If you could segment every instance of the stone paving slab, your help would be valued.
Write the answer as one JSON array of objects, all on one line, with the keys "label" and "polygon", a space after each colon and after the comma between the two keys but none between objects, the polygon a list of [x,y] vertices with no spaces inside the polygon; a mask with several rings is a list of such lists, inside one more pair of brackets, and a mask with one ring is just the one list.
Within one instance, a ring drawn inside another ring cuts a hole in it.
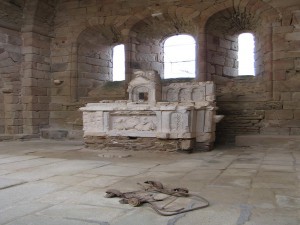
[{"label": "stone paving slab", "polygon": [[299,213],[295,211],[280,209],[258,209],[254,208],[251,212],[251,220],[246,222],[244,225],[298,225],[300,224],[300,220]]},{"label": "stone paving slab", "polygon": [[173,172],[188,172],[204,164],[205,162],[202,160],[181,160],[183,161],[179,161],[167,164],[161,165],[159,165],[150,169],[150,171],[154,171]]},{"label": "stone paving slab", "polygon": [[[56,218],[45,216],[29,215],[24,217],[13,221],[7,224],[8,225],[93,225],[98,224],[94,222],[96,221],[87,220],[85,221],[80,220],[60,218]],[[103,225],[107,225],[105,224],[103,223]]]},{"label": "stone paving slab", "polygon": [[124,177],[120,176],[100,176],[98,177],[89,179],[85,181],[78,183],[78,185],[83,186],[93,187],[98,188],[102,188],[110,186],[115,183],[124,179]]},{"label": "stone paving slab", "polygon": [[59,162],[28,168],[10,174],[6,176],[16,179],[20,179],[28,181],[34,181],[44,179],[46,179],[53,176],[60,175],[71,175],[85,171],[103,166],[109,164],[108,162],[97,161],[77,160],[65,160]]},{"label": "stone paving slab", "polygon": [[124,176],[122,177],[132,176],[144,173],[147,170],[143,168],[137,168],[121,166],[112,165],[108,165],[99,168],[91,169],[85,172],[88,173],[101,175],[118,176]]},{"label": "stone paving slab", "polygon": [[45,179],[43,181],[56,183],[60,184],[71,185],[76,185],[82,182],[90,179],[90,177],[79,176],[65,175],[56,175],[58,176],[53,176],[49,178]]},{"label": "stone paving slab", "polygon": [[238,176],[242,177],[243,176],[248,177],[252,177],[256,175],[258,171],[257,169],[242,169],[230,168],[228,169],[222,173],[223,177],[224,175],[227,176]]},{"label": "stone paving slab", "polygon": [[300,197],[286,196],[280,195],[276,195],[276,201],[279,207],[282,208],[296,208],[300,209]]},{"label": "stone paving slab", "polygon": [[18,170],[23,170],[29,168],[45,165],[62,161],[65,161],[65,159],[45,158],[33,158],[35,159],[31,159],[23,161],[14,162],[10,163],[0,164],[0,170],[3,169],[15,171]]},{"label": "stone paving slab", "polygon": [[[148,225],[185,225],[190,224],[217,225],[299,225],[300,179],[300,156],[298,146],[288,146],[272,148],[265,147],[245,148],[225,147],[208,152],[188,154],[168,153],[148,153],[141,151],[127,158],[102,158],[97,156],[97,152],[77,151],[82,147],[77,142],[73,142],[29,141],[27,142],[12,142],[0,143],[0,174],[0,186],[2,181],[4,189],[0,189],[0,224],[19,225],[49,225],[97,224],[104,225]],[[109,199],[104,197],[107,189],[115,188],[124,191],[133,191],[141,188],[138,184],[147,180],[155,180],[160,181],[167,187],[186,187],[192,192],[200,195],[209,200],[210,204],[208,208],[176,216],[162,217],[146,206],[135,208],[129,205],[123,205],[119,203],[119,199]]]},{"label": "stone paving slab", "polygon": [[37,199],[35,199],[36,202],[52,204],[57,204],[62,203],[68,200],[76,197],[81,195],[85,193],[84,191],[67,190],[63,189],[65,190],[62,190],[46,194],[41,197]]},{"label": "stone paving slab", "polygon": [[101,189],[97,189],[91,190],[84,194],[79,195],[75,197],[69,199],[65,202],[66,204],[85,205],[99,206],[104,207],[106,206],[114,208],[119,208],[123,210],[133,209],[132,208],[132,207],[126,204],[120,204],[119,202],[120,198],[105,198],[106,192],[107,189]]},{"label": "stone paving slab", "polygon": [[253,206],[256,208],[269,209],[276,208],[275,195],[273,189],[265,188],[253,188],[250,190],[249,197],[247,203],[248,204]]},{"label": "stone paving slab", "polygon": [[167,222],[172,218],[168,217],[161,216],[154,212],[152,208],[146,207],[140,207],[142,208],[137,208],[122,216],[115,219],[110,225],[123,225],[127,224],[134,225],[142,225],[140,224],[147,225],[168,225],[166,224],[172,225]]},{"label": "stone paving slab", "polygon": [[0,176],[3,175],[5,175],[11,173],[11,171],[7,170],[0,170]]},{"label": "stone paving slab", "polygon": [[25,181],[23,180],[19,180],[7,178],[0,177],[0,189],[3,189],[18,185],[25,183]]},{"label": "stone paving slab", "polygon": [[249,178],[244,176],[240,177],[236,176],[227,176],[223,175],[219,177],[211,183],[212,186],[225,187],[235,187],[250,188],[251,182],[251,178]]},{"label": "stone paving slab", "polygon": [[12,156],[10,157],[0,158],[0,165],[3,164],[11,163],[14,162],[18,162],[32,159],[41,158],[38,156]]},{"label": "stone paving slab", "polygon": [[261,168],[261,170],[265,171],[269,171],[284,172],[294,172],[295,170],[293,165],[262,165]]},{"label": "stone paving slab", "polygon": [[260,164],[256,163],[258,164],[248,163],[234,163],[230,165],[229,168],[242,169],[258,169],[260,166]]},{"label": "stone paving slab", "polygon": [[4,209],[7,207],[13,206],[19,202],[25,201],[29,201],[40,197],[48,193],[56,191],[64,188],[67,186],[62,185],[44,182],[31,182],[33,183],[28,183],[1,190],[0,193],[0,209]]},{"label": "stone paving slab", "polygon": [[84,222],[93,221],[94,223],[109,222],[118,217],[125,214],[128,210],[126,209],[115,208],[106,206],[107,207],[88,205],[84,205],[76,204],[78,205],[70,204],[62,204],[51,207],[39,212],[38,215],[48,216],[54,218],[59,218],[71,220]]},{"label": "stone paving slab", "polygon": [[30,204],[29,205],[27,201],[26,203],[20,203],[13,206],[5,210],[0,210],[0,224],[5,224],[12,221],[27,215],[40,211],[46,208],[51,206],[51,205],[40,203],[30,202]]},{"label": "stone paving slab", "polygon": [[227,205],[212,205],[212,206],[204,209],[188,213],[177,221],[176,225],[198,224],[213,225],[237,225],[237,222],[241,212],[240,208],[237,205],[236,207]]}]

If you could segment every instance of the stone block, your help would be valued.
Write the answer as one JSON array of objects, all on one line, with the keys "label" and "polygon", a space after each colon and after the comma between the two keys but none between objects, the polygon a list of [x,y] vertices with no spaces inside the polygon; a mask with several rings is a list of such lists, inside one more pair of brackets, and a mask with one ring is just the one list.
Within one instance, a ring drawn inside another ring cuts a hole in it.
[{"label": "stone block", "polygon": [[110,73],[112,69],[108,67],[99,67],[99,71],[98,72],[102,74],[110,74]]},{"label": "stone block", "polygon": [[79,8],[69,9],[68,11],[70,15],[77,16],[85,16],[87,12],[86,8],[84,6],[83,8]]},{"label": "stone block", "polygon": [[136,56],[136,60],[139,61],[153,62],[157,61],[157,55],[155,54],[149,54],[137,53]]},{"label": "stone block", "polygon": [[17,73],[19,71],[19,67],[14,65],[10,65],[12,66],[8,66],[6,67],[0,68],[0,73],[5,74]]},{"label": "stone block", "polygon": [[21,111],[23,108],[24,107],[20,104],[7,104],[9,103],[5,104],[5,110],[6,112],[10,112],[10,113],[14,111]]},{"label": "stone block", "polygon": [[87,64],[96,65],[104,67],[108,66],[108,61],[106,60],[94,58],[86,57],[86,62]]},{"label": "stone block", "polygon": [[267,128],[262,128],[260,129],[260,133],[266,135],[288,135],[290,134],[290,130],[289,128],[273,127],[265,127]]},{"label": "stone block", "polygon": [[215,64],[223,66],[225,65],[225,57],[223,56],[213,56],[212,58],[212,62]]},{"label": "stone block", "polygon": [[6,104],[18,104],[19,102],[20,101],[19,96],[10,95],[6,95],[4,98],[4,99],[3,103]]},{"label": "stone block", "polygon": [[283,109],[300,109],[300,102],[298,101],[287,101],[283,102]]},{"label": "stone block", "polygon": [[274,80],[278,81],[282,81],[286,80],[286,70],[278,70],[274,72]]},{"label": "stone block", "polygon": [[62,72],[66,70],[68,66],[68,63],[53,63],[51,66],[51,71],[54,72]]},{"label": "stone block", "polygon": [[45,88],[36,87],[32,86],[34,87],[23,87],[22,92],[24,96],[32,96],[30,95],[37,96],[47,96],[48,94],[48,90]]},{"label": "stone block", "polygon": [[30,122],[29,124],[24,124],[23,127],[23,133],[30,134],[38,134],[40,131],[39,126],[32,126]]},{"label": "stone block", "polygon": [[273,66],[274,66],[274,70],[276,71],[280,70],[284,70],[293,69],[294,67],[294,59],[281,59],[279,60],[275,60]]},{"label": "stone block", "polygon": [[38,101],[38,97],[36,96],[22,96],[22,103],[26,104],[27,103],[37,103]]},{"label": "stone block", "polygon": [[180,145],[180,149],[183,150],[190,150],[194,148],[195,144],[195,140],[193,139],[185,139],[181,141]]},{"label": "stone block", "polygon": [[37,82],[37,86],[41,88],[45,88],[45,89],[50,87],[50,80],[44,79],[46,80],[42,79],[38,79]]},{"label": "stone block", "polygon": [[50,112],[50,117],[54,119],[61,118],[68,118],[66,117],[70,116],[70,112],[66,111],[52,111],[54,112]]},{"label": "stone block", "polygon": [[7,38],[8,36],[7,43],[8,43],[12,45],[20,45],[18,46],[22,45],[22,41],[20,36],[12,35],[8,35]]},{"label": "stone block", "polygon": [[300,70],[300,59],[295,59],[294,64],[295,64],[295,68],[296,70]]},{"label": "stone block", "polygon": [[294,110],[294,119],[299,120],[300,120],[300,110]]},{"label": "stone block", "polygon": [[234,64],[235,60],[228,58],[226,58],[225,62],[225,66],[228,67],[234,67]]},{"label": "stone block", "polygon": [[68,132],[67,130],[63,130],[59,129],[58,130],[52,129],[41,129],[41,137],[47,139],[53,139],[57,140],[64,139],[68,136]]},{"label": "stone block", "polygon": [[295,92],[293,93],[292,94],[292,100],[295,101],[299,101],[300,99],[300,92]]},{"label": "stone block", "polygon": [[50,65],[45,63],[37,63],[37,70],[48,71],[50,71]]},{"label": "stone block", "polygon": [[286,33],[285,38],[287,41],[299,41],[300,39],[300,32],[293,32],[291,33]]},{"label": "stone block", "polygon": [[36,97],[38,98],[38,103],[46,104],[50,102],[51,101],[51,97],[49,96],[40,96]]},{"label": "stone block", "polygon": [[196,142],[203,142],[207,143],[214,142],[215,138],[215,134],[213,133],[204,133],[197,135],[196,140]]},{"label": "stone block", "polygon": [[5,52],[0,53],[0,59],[1,61],[9,58],[9,53],[8,52],[3,50]]},{"label": "stone block", "polygon": [[266,110],[265,113],[265,119],[278,120],[294,119],[293,118],[293,110]]},{"label": "stone block", "polygon": [[37,86],[37,79],[33,78],[23,78],[22,81],[22,86],[25,87]]},{"label": "stone block", "polygon": [[226,40],[222,39],[220,39],[220,47],[226,48],[227,49],[231,49],[232,46],[231,41]]},{"label": "stone block", "polygon": [[34,54],[26,54],[24,57],[24,61],[27,62],[35,62],[44,63],[45,61],[45,57],[40,55]]},{"label": "stone block", "polygon": [[136,48],[138,52],[145,53],[151,53],[151,46],[145,45],[138,45]]},{"label": "stone block", "polygon": [[235,51],[238,51],[238,42],[231,42],[231,49]]},{"label": "stone block", "polygon": [[270,145],[279,145],[285,143],[286,143],[289,141],[297,140],[299,141],[300,140],[299,136],[279,135],[237,135],[235,141],[236,146],[251,146]]},{"label": "stone block", "polygon": [[31,111],[47,111],[49,109],[48,104],[40,104],[36,103],[38,104],[26,104],[26,110]]},{"label": "stone block", "polygon": [[238,59],[238,52],[237,51],[229,50],[227,52],[227,56],[233,59]]},{"label": "stone block", "polygon": [[291,133],[289,134],[294,135],[298,135],[299,137],[300,133],[300,128],[291,128]]},{"label": "stone block", "polygon": [[292,99],[292,93],[288,92],[281,92],[280,95],[280,100],[285,101],[291,101]]},{"label": "stone block", "polygon": [[234,68],[229,67],[225,67],[224,65],[223,70],[223,74],[227,76],[237,76],[238,74],[238,70]]},{"label": "stone block", "polygon": [[0,35],[0,43],[7,43],[7,38],[8,38],[7,34],[1,32]]},{"label": "stone block", "polygon": [[283,34],[292,32],[294,29],[294,27],[292,26],[276,26],[278,27],[273,27],[273,30],[274,34]]}]

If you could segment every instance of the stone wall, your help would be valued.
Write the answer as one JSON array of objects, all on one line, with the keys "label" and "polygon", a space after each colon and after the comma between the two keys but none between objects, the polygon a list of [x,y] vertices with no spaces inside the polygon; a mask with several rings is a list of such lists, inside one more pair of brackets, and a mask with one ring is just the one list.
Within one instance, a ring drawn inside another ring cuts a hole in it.
[{"label": "stone wall", "polygon": [[[299,0],[284,1],[280,0],[216,0],[208,1],[188,0],[147,0],[143,1],[133,0],[122,1],[116,0],[88,0],[84,1],[72,0],[2,0],[0,6],[0,133],[11,134],[25,133],[38,135],[41,129],[47,128],[72,130],[80,128],[80,113],[76,110],[87,101],[97,101],[107,97],[111,98],[125,96],[126,85],[131,79],[132,70],[137,69],[157,70],[163,78],[163,43],[168,37],[178,34],[189,34],[195,38],[197,47],[196,56],[196,81],[214,80],[217,85],[217,103],[220,107],[219,114],[225,114],[225,119],[219,124],[217,138],[233,141],[235,135],[250,133],[259,134],[299,134],[300,126],[299,106],[300,32]],[[255,77],[237,77],[237,63],[236,59],[237,47],[236,37],[240,32],[253,32],[255,39]],[[112,48],[118,44],[124,44],[126,52],[126,80],[120,96],[115,88],[112,95],[106,93],[105,82],[112,80]],[[240,16],[245,16],[247,22],[233,21],[232,16],[236,13]]]},{"label": "stone wall", "polygon": [[22,40],[19,32],[10,29],[0,28],[0,133],[11,134],[17,134],[22,133],[22,105],[20,105],[21,78],[20,73],[22,59],[21,50]]},{"label": "stone wall", "polygon": [[21,95],[21,65],[23,57],[22,56],[22,42],[20,30],[22,26],[22,15],[25,3],[22,1],[14,1],[12,5],[8,0],[4,0],[0,2],[0,79],[0,134],[4,134],[9,135],[22,133],[22,107],[20,99]]},{"label": "stone wall", "polygon": [[[176,139],[172,140],[168,139],[169,140],[154,138],[144,138],[140,137],[136,138],[126,137],[105,137],[85,136],[84,139],[86,147],[97,149],[109,149],[116,148],[124,150],[132,150],[136,151],[140,150],[144,150],[146,149],[150,151],[172,152],[180,150],[185,151],[189,151],[192,149],[182,149],[182,146],[185,146],[185,142],[188,140],[180,140]],[[198,150],[208,150],[206,146],[204,147],[200,146]]]},{"label": "stone wall", "polygon": [[[292,134],[296,130],[288,127],[289,133],[285,127],[273,128],[273,123],[270,114],[279,110],[284,110],[284,105],[277,93],[276,88],[278,79],[285,80],[285,67],[289,66],[288,62],[293,62],[295,55],[284,64],[280,58],[277,61],[274,57],[275,52],[280,50],[280,57],[285,58],[282,48],[286,45],[283,37],[288,31],[292,32],[294,29],[285,25],[299,5],[295,2],[290,2],[289,14],[283,4],[278,1],[266,2],[255,0],[236,1],[234,6],[231,1],[197,3],[193,0],[186,4],[180,1],[174,2],[161,1],[154,3],[149,1],[137,2],[130,1],[118,2],[109,1],[103,5],[97,2],[76,3],[71,1],[61,1],[58,5],[59,12],[64,10],[64,14],[58,12],[56,20],[62,22],[59,26],[54,26],[55,40],[65,39],[67,43],[63,45],[73,53],[72,46],[77,45],[84,31],[89,28],[102,27],[101,34],[105,33],[113,43],[108,43],[102,40],[97,43],[106,43],[108,49],[116,43],[124,43],[126,50],[126,81],[131,79],[130,75],[133,69],[156,69],[163,77],[163,43],[166,38],[175,34],[189,34],[195,37],[197,45],[197,80],[214,80],[217,85],[217,104],[219,108],[219,114],[225,114],[225,118],[219,125],[217,139],[221,141],[233,141],[235,135],[253,133],[258,134],[275,132],[279,133]],[[238,64],[237,59],[237,35],[245,31],[254,33],[255,39],[255,77],[237,77]],[[247,18],[250,22],[246,24],[234,24],[230,19],[235,12],[241,13],[244,6],[247,10]],[[88,83],[89,88],[82,97],[88,93],[97,93],[97,89],[102,90],[102,84],[91,85],[91,80],[84,76],[78,75],[83,78],[82,83]],[[285,111],[278,111],[279,119],[287,120],[294,119],[294,111],[293,117],[284,115]],[[72,97],[75,92],[80,93],[80,82],[69,89]],[[71,73],[67,70],[62,74],[69,79]],[[93,77],[101,77],[101,73],[96,72]],[[297,23],[299,17],[294,17],[293,23]],[[106,27],[111,27],[111,32],[105,31]],[[295,38],[294,34],[289,34],[288,38]],[[72,68],[72,59],[67,64]],[[284,85],[278,84],[282,90]],[[289,93],[284,93],[285,99]],[[273,59],[278,66],[274,66]],[[90,34],[87,39],[92,39]],[[79,99],[78,100],[84,102],[83,98]]]}]

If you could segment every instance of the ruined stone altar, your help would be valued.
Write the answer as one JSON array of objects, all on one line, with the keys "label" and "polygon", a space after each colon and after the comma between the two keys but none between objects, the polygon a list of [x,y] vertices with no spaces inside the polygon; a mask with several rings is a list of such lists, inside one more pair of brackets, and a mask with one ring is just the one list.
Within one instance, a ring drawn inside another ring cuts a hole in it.
[{"label": "ruined stone altar", "polygon": [[215,138],[216,110],[215,99],[215,88],[213,82],[195,82],[173,83],[166,85],[162,85],[159,75],[153,71],[134,71],[134,77],[128,87],[129,100],[109,101],[102,101],[98,103],[89,103],[84,107],[80,108],[83,113],[83,126],[85,142],[87,146],[97,146],[102,148],[115,146],[130,149],[149,149],[173,151],[173,150],[210,149],[213,145]]}]

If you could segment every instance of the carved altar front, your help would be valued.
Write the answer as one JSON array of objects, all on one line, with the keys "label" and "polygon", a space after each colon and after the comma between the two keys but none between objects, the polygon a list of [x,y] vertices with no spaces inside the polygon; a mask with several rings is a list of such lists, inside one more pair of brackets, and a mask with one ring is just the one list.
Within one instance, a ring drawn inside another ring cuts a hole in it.
[{"label": "carved altar front", "polygon": [[[84,136],[87,144],[90,145],[93,141],[106,143],[110,146],[117,142],[121,147],[123,142],[128,147],[128,142],[135,146],[139,146],[146,138],[155,145],[160,146],[166,150],[187,150],[199,148],[202,149],[210,149],[215,139],[216,110],[215,101],[215,88],[213,82],[197,82],[173,83],[162,86],[158,75],[153,71],[136,71],[133,79],[128,85],[129,100],[113,101],[102,101],[98,103],[89,103],[80,109],[83,113],[83,122]],[[108,147],[105,145],[99,145],[102,147]],[[172,143],[171,146],[168,142]],[[168,147],[173,149],[167,149]]]}]

